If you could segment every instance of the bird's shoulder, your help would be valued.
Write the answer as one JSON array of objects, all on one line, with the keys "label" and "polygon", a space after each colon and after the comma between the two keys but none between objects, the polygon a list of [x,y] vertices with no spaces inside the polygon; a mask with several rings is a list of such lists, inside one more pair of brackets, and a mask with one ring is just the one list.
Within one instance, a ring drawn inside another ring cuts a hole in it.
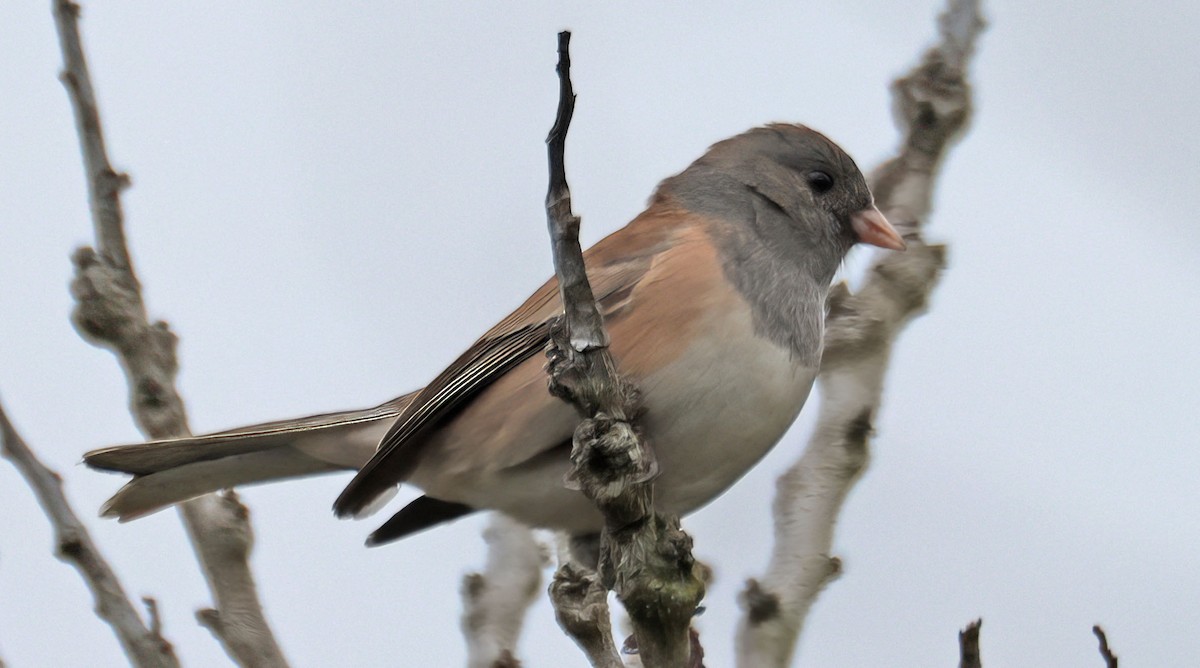
[{"label": "bird's shoulder", "polygon": [[[700,250],[700,246],[712,246],[708,236],[703,230],[706,221],[664,199],[656,199],[649,208],[624,227],[605,237],[584,252],[585,265],[592,290],[606,318],[614,316],[655,267]],[[508,336],[517,331],[544,323],[563,313],[557,277],[552,277],[543,284],[520,306],[481,336],[475,345],[486,345],[487,341]]]}]

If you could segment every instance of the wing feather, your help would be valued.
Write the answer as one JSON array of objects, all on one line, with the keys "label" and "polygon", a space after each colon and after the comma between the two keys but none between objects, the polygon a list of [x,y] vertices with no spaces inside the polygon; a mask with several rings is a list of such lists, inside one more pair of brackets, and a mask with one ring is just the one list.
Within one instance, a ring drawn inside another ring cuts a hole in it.
[{"label": "wing feather", "polygon": [[[334,510],[340,517],[354,515],[381,493],[406,478],[419,462],[422,437],[441,424],[497,378],[544,349],[549,341],[550,320],[562,311],[557,279],[550,279],[520,307],[490,330],[414,398],[384,437],[376,454],[359,472],[335,501]],[[670,247],[669,232],[648,226],[638,230],[628,228],[602,241],[584,255],[589,262],[589,276],[602,311],[607,316],[612,315],[626,303],[633,289],[650,268],[657,253]]]}]

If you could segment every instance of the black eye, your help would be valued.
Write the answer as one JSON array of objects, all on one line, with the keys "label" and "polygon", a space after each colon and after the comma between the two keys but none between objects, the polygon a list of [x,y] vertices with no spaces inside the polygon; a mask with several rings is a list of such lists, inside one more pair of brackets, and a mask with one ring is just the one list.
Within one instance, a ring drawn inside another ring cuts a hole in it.
[{"label": "black eye", "polygon": [[833,178],[827,173],[823,171],[810,171],[806,177],[811,188],[819,194],[823,194],[831,190],[834,184]]}]

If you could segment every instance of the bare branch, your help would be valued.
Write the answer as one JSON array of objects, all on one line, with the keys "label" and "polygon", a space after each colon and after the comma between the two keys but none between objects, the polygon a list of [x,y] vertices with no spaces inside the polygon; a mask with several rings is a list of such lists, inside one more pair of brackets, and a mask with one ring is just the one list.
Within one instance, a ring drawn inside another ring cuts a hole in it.
[{"label": "bare branch", "polygon": [[514,668],[520,665],[516,658],[516,647],[527,611],[540,589],[542,570],[547,561],[545,550],[535,539],[530,528],[501,513],[493,513],[490,522],[483,535],[488,547],[488,556],[483,573],[468,574],[463,578],[462,589],[463,606],[462,629],[467,640],[468,668]]},{"label": "bare branch", "polygon": [[1105,659],[1106,664],[1106,668],[1118,668],[1118,658],[1111,650],[1109,646],[1106,634],[1102,628],[1098,625],[1094,625],[1092,629],[1094,634],[1098,637],[1100,655]]},{"label": "bare branch", "polygon": [[612,587],[630,615],[644,664],[666,668],[686,666],[691,652],[688,630],[695,610],[704,593],[704,584],[694,570],[690,537],[680,528],[678,519],[653,512],[651,481],[657,470],[652,451],[643,444],[634,425],[641,411],[640,394],[634,386],[620,377],[607,347],[609,339],[587,278],[578,238],[580,219],[572,213],[570,192],[565,176],[565,141],[574,107],[574,95],[569,74],[569,32],[559,33],[559,64],[560,98],[557,119],[547,139],[550,171],[546,208],[564,315],[553,329],[549,354],[550,392],[576,406],[584,418],[574,433],[568,484],[579,489],[594,502],[605,518],[601,563],[602,583]]},{"label": "bare branch", "polygon": [[943,61],[949,66],[961,71],[965,71],[974,52],[979,37],[986,27],[980,0],[949,0],[947,10],[937,19],[941,41],[935,48],[939,50]]},{"label": "bare branch", "polygon": [[[177,339],[164,321],[150,323],[125,240],[120,193],[130,183],[127,177],[114,171],[107,157],[99,114],[78,30],[79,6],[68,0],[54,0],[54,14],[64,61],[62,78],[72,103],[82,151],[97,248],[80,248],[74,253],[75,277],[70,288],[77,303],[71,319],[82,336],[93,344],[110,349],[118,356],[130,386],[130,409],[141,430],[152,439],[189,435],[186,412],[175,386]],[[262,612],[248,560],[253,538],[246,509],[231,495],[221,498],[211,495],[180,505],[184,522],[219,610],[219,622],[210,625],[234,660],[246,666],[283,666],[287,665]]]},{"label": "bare branch", "polygon": [[979,640],[982,619],[977,619],[969,624],[966,628],[959,632],[960,654],[960,668],[981,668],[981,658]]},{"label": "bare branch", "polygon": [[161,626],[153,616],[151,629],[145,626],[114,573],[100,553],[83,524],[73,512],[64,494],[61,477],[42,464],[17,432],[0,405],[0,454],[13,463],[34,491],[55,532],[56,558],[69,563],[77,569],[92,592],[96,614],[112,628],[130,661],[136,666],[170,668],[180,666],[171,644],[160,635]]},{"label": "bare branch", "polygon": [[233,659],[240,665],[251,667],[285,667],[287,663],[266,622],[249,562],[254,538],[247,507],[240,503],[236,493],[230,490],[220,494],[210,494],[180,505],[189,537],[197,554],[216,604],[215,608],[197,610],[196,620],[210,630]]},{"label": "bare branch", "polygon": [[580,219],[572,213],[570,190],[565,175],[565,143],[575,105],[575,96],[569,73],[570,63],[569,49],[570,31],[562,31],[558,37],[558,50],[559,104],[554,124],[547,138],[549,169],[549,182],[546,206],[552,243],[553,259],[563,304],[567,330],[570,334],[572,347],[579,353],[607,347],[609,341],[587,277],[578,238]]},{"label": "bare branch", "polygon": [[594,571],[564,559],[554,576],[549,592],[558,623],[583,651],[594,668],[622,668],[623,664],[612,635],[611,618],[607,602],[607,589],[601,584],[599,575]]},{"label": "bare branch", "polygon": [[54,12],[65,68],[60,77],[71,96],[88,179],[89,202],[97,230],[98,246],[116,268],[131,270],[131,264],[125,242],[119,192],[129,185],[128,176],[114,171],[108,160],[95,97],[78,30],[79,5],[67,0],[54,0]]},{"label": "bare branch", "polygon": [[745,610],[737,636],[738,666],[787,666],[808,611],[824,585],[840,572],[840,564],[831,554],[834,527],[844,499],[868,462],[868,441],[878,409],[893,341],[906,324],[923,310],[945,264],[945,247],[927,245],[920,236],[920,220],[929,213],[937,169],[951,142],[963,132],[970,115],[970,97],[964,69],[983,25],[977,1],[953,0],[940,20],[941,40],[909,74],[892,84],[896,121],[903,135],[899,155],[878,168],[871,183],[879,207],[906,236],[907,253],[879,253],[858,295],[841,284],[831,291],[824,352],[819,382],[821,400],[816,426],[802,457],[779,479],[774,507],[775,545],[765,576],[750,581],[741,598]]}]

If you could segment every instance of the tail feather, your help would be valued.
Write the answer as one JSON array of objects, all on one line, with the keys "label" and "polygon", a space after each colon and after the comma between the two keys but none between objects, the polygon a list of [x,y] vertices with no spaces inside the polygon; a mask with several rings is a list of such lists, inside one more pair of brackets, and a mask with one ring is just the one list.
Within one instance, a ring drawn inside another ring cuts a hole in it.
[{"label": "tail feather", "polygon": [[199,461],[136,477],[125,485],[101,507],[101,516],[116,518],[123,522],[139,518],[210,492],[242,485],[255,484],[288,478],[342,470],[342,468],[308,457],[292,449],[276,449],[226,457],[222,459]]},{"label": "tail feather", "polygon": [[[142,475],[165,470],[186,464],[217,459],[280,447],[301,439],[307,434],[332,429],[351,430],[359,426],[366,427],[385,419],[394,419],[411,400],[414,392],[374,408],[317,415],[296,419],[264,423],[205,435],[161,440],[135,444],[107,447],[84,454],[84,462],[91,468]],[[365,464],[365,460],[356,464],[355,469]]]},{"label": "tail feather", "polygon": [[374,547],[398,540],[412,534],[475,512],[477,509],[461,503],[443,501],[426,496],[422,496],[409,503],[369,536],[366,542],[368,547]]},{"label": "tail feather", "polygon": [[211,492],[237,486],[340,470],[358,470],[370,459],[383,435],[414,395],[409,394],[372,409],[318,415],[305,418],[261,424],[207,435],[104,448],[87,453],[83,461],[92,468],[135,474],[133,478],[103,506],[102,514],[126,521],[149,514],[173,504]]}]

